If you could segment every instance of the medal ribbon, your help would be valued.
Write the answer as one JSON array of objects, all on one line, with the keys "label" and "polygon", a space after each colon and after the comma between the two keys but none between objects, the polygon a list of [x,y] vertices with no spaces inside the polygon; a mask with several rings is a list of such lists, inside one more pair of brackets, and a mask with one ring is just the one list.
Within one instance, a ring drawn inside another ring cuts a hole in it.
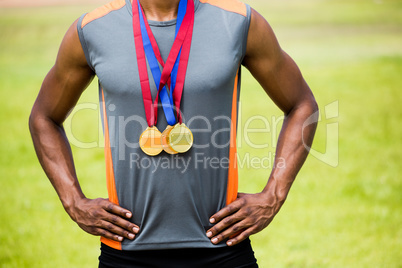
[{"label": "medal ribbon", "polygon": [[[158,63],[158,60],[163,68],[164,67],[164,63],[161,57],[160,52],[148,23],[144,19],[145,15],[138,1],[137,0],[138,8],[141,12],[139,14],[141,30],[143,41],[143,45],[146,56],[152,73],[153,79],[157,88],[159,88],[161,73]],[[177,122],[174,114],[173,103],[172,95],[177,75],[178,65],[179,64],[180,52],[175,60],[175,64],[171,73],[172,82],[171,93],[169,97],[167,90],[167,85],[163,87],[160,92],[160,96],[166,119],[169,125],[173,125]],[[179,4],[178,11],[176,27],[175,32],[175,39],[176,37],[186,13],[187,5],[187,0],[181,0]],[[152,42],[150,37],[150,36],[152,36]],[[170,84],[169,81],[166,84]],[[155,102],[154,105],[158,105]]]},{"label": "medal ribbon", "polygon": [[174,101],[174,104],[176,108],[177,115],[177,119],[180,124],[182,124],[182,117],[180,108],[182,95],[183,91],[187,68],[188,67],[189,55],[191,47],[194,23],[194,4],[192,0],[188,0],[190,1],[192,6],[192,17],[190,25],[187,33],[188,37],[184,41],[182,48],[182,53],[180,57],[177,74],[177,78],[175,81],[175,90],[170,92]]},{"label": "medal ribbon", "polygon": [[[179,17],[184,15],[182,11],[178,15],[178,23],[182,23],[176,29],[176,37],[166,63],[164,64],[151,30],[146,20],[143,12],[138,2],[132,5],[133,15],[133,28],[138,67],[145,112],[147,120],[149,126],[155,126],[157,119],[157,107],[159,95],[161,93],[162,104],[169,124],[175,124],[175,120],[172,106],[173,102],[172,97],[175,98],[174,103],[178,110],[177,115],[180,123],[181,121],[181,116],[179,111],[181,95],[182,95],[186,70],[187,64],[183,59],[187,61],[191,45],[192,30],[194,21],[194,4],[192,0],[188,0],[187,5],[187,10],[182,21]],[[152,97],[150,88],[145,55],[149,50],[150,57],[147,56],[158,90],[154,104],[152,101]],[[176,85],[176,89],[172,88],[170,97],[167,93],[166,85],[176,64],[178,72]],[[162,65],[163,69],[159,79],[160,70],[157,61]],[[183,51],[179,61],[177,59],[183,45]],[[179,9],[183,10],[179,5]],[[146,29],[147,34],[144,34]],[[149,48],[152,48],[152,53]],[[141,13],[138,11],[141,9]],[[157,69],[155,68],[155,62]]]}]

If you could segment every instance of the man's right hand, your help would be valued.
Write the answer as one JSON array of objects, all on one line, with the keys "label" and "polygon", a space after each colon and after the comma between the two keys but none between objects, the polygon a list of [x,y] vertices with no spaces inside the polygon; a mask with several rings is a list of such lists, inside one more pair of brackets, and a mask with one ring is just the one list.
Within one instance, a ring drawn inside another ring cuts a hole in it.
[{"label": "man's right hand", "polygon": [[129,211],[111,202],[107,199],[97,198],[99,199],[92,199],[82,198],[67,210],[71,218],[85,231],[93,235],[101,236],[113,240],[121,242],[125,238],[132,240],[139,231],[139,227],[126,219],[132,218],[132,213]]}]

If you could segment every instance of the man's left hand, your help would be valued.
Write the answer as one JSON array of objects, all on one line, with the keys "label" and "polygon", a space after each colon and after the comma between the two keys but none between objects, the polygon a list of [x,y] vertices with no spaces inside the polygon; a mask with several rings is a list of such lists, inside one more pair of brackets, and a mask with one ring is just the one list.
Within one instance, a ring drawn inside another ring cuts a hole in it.
[{"label": "man's left hand", "polygon": [[280,208],[283,203],[278,200],[275,196],[267,197],[266,193],[249,194],[239,193],[237,199],[233,202],[219,211],[210,218],[210,222],[216,225],[207,231],[207,235],[213,244],[217,244],[224,240],[229,239],[226,243],[229,247],[239,243],[247,238],[251,235],[259,232],[269,225]]}]

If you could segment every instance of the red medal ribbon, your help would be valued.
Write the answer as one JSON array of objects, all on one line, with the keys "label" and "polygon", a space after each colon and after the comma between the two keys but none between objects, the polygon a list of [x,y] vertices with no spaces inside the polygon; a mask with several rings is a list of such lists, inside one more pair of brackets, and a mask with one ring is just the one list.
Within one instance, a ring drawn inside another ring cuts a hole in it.
[{"label": "red medal ribbon", "polygon": [[[192,20],[187,34],[190,37],[185,39],[182,47],[182,51],[179,64],[178,72],[175,89],[173,92],[173,96],[174,104],[177,110],[177,119],[180,124],[182,123],[182,116],[180,108],[182,95],[183,92],[186,73],[189,59],[189,54],[190,52],[192,39],[194,22],[194,18]],[[191,1],[191,2],[193,6],[193,1]]]}]

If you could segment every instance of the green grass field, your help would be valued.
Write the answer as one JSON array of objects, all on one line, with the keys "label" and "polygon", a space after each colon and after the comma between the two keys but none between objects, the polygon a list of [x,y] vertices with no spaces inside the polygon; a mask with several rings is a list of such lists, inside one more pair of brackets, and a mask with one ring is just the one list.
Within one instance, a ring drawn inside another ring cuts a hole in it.
[{"label": "green grass field", "polygon": [[[268,228],[251,239],[261,267],[402,267],[402,104],[402,2],[398,0],[303,0],[248,0],[249,4],[265,16],[274,29],[282,46],[297,62],[315,95],[321,109],[321,118],[313,148],[318,158],[310,156],[299,175],[283,208]],[[99,239],[85,234],[65,213],[52,187],[37,162],[27,127],[28,115],[44,77],[53,64],[59,44],[68,26],[82,13],[92,10],[93,6],[51,7],[19,9],[0,9],[0,168],[1,172],[0,217],[0,267],[96,267],[99,250]],[[98,110],[87,109],[78,113],[66,124],[74,141],[100,143],[96,148],[88,149],[73,147],[78,173],[84,192],[92,198],[106,195],[102,142],[99,137]],[[257,144],[269,143],[269,148],[257,149],[248,146],[244,136],[240,137],[239,156],[272,158],[279,124],[274,120],[281,114],[245,69],[242,82],[241,109],[242,127],[252,115],[260,115],[271,124],[270,131],[249,135]],[[245,167],[240,171],[240,191],[257,192],[262,189],[269,174],[269,169]],[[82,95],[81,104],[89,106],[97,102],[96,82]],[[249,126],[264,128],[263,120],[253,120]]]}]

